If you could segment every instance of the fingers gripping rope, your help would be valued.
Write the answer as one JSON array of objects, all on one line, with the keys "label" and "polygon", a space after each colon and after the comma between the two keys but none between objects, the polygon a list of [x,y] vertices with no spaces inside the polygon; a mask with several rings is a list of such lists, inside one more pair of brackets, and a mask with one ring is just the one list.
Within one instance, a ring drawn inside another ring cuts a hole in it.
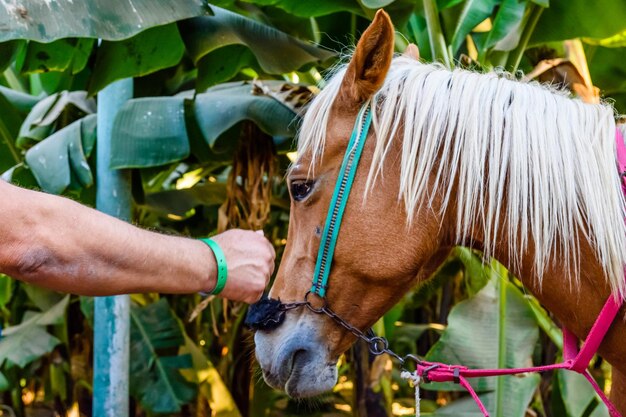
[{"label": "fingers gripping rope", "polygon": [[415,392],[415,416],[420,417],[420,384],[422,380],[417,371],[412,373],[408,371],[401,371],[401,378],[408,380],[414,386]]}]

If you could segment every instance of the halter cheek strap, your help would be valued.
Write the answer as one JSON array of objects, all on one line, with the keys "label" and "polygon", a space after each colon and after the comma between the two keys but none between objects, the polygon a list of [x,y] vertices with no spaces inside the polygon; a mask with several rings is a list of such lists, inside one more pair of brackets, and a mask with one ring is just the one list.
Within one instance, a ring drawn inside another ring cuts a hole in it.
[{"label": "halter cheek strap", "polygon": [[361,109],[357,117],[334,190],[328,212],[322,236],[314,273],[312,287],[310,291],[322,298],[325,297],[335,248],[342,220],[360,159],[371,123],[371,112],[369,104],[365,104]]}]

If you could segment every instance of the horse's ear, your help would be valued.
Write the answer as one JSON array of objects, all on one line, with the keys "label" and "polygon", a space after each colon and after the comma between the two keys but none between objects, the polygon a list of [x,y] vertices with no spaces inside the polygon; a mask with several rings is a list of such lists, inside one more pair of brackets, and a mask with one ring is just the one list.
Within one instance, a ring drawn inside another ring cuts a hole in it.
[{"label": "horse's ear", "polygon": [[407,47],[403,53],[403,56],[410,58],[412,58],[419,61],[420,59],[419,49],[416,44],[410,43]]},{"label": "horse's ear", "polygon": [[359,105],[371,97],[373,93],[381,87],[387,74],[393,56],[394,46],[394,28],[390,18],[381,8],[376,14],[374,19],[361,37],[346,71],[340,90],[340,97],[344,100]]}]

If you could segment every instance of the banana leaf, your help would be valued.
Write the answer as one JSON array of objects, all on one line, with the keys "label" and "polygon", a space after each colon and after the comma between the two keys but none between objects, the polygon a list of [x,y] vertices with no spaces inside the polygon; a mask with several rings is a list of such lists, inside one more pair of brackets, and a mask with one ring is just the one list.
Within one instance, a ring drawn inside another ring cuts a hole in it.
[{"label": "banana leaf", "polygon": [[[357,2],[350,0],[319,0],[313,1],[291,0],[243,0],[257,5],[266,6],[272,6],[280,8],[295,16],[306,17],[317,17],[343,11],[359,14],[363,13]],[[388,4],[394,0],[387,0]]]},{"label": "banana leaf", "polygon": [[[191,118],[197,126],[201,140],[211,148],[215,148],[219,138],[240,122],[250,119],[265,132],[280,139],[294,136],[297,117],[296,113],[274,97],[265,94],[249,83],[235,82],[216,86],[192,99],[186,94],[170,97],[145,98],[130,100],[120,110],[113,126],[112,154],[111,167],[117,169],[159,166],[186,158],[190,152],[190,141],[186,119]],[[186,100],[190,100],[190,105],[185,105]]]},{"label": "banana leaf", "polygon": [[130,77],[136,77],[146,75],[162,69],[174,66],[180,61],[184,53],[184,46],[175,23],[151,28],[129,39],[118,41],[105,41],[99,46],[93,74],[90,79],[88,91],[90,95],[95,94],[107,85],[117,80]]},{"label": "banana leaf", "polygon": [[95,144],[96,122],[96,114],[91,114],[79,120],[56,132],[27,151],[25,159],[34,176],[43,190],[54,194],[61,194],[71,183],[74,178],[82,188],[93,185],[93,175],[87,160]]},{"label": "banana leaf", "polygon": [[186,380],[181,373],[182,369],[193,368],[191,356],[187,354],[181,355],[164,353],[185,346],[185,338],[180,325],[170,308],[166,299],[162,298],[157,302],[144,307],[132,306],[131,311],[130,378],[130,389],[131,395],[135,396],[146,410],[151,413],[174,413],[180,411],[182,405],[188,403],[195,397],[196,389],[194,385]]},{"label": "banana leaf", "polygon": [[606,405],[602,403],[590,384],[585,377],[575,372],[564,370],[556,370],[556,377],[564,407],[569,417],[581,417],[585,416],[588,409],[594,402],[592,415],[595,417],[609,417],[609,413]]},{"label": "banana leaf", "polygon": [[118,40],[130,37],[148,28],[173,22],[179,20],[211,13],[209,4],[203,0],[96,0],[88,1],[58,0],[54,1],[24,0],[17,2],[10,0],[0,0],[0,16],[4,16],[0,28],[0,41],[15,39],[25,39],[43,42],[50,42],[58,39],[74,37],[89,38],[98,38],[108,40]]},{"label": "banana leaf", "polygon": [[274,28],[235,13],[213,6],[214,15],[195,18],[180,22],[179,27],[188,52],[192,58],[196,62],[209,53],[224,46],[239,44],[247,46],[254,55],[263,71],[270,74],[279,74],[296,70],[307,64],[323,61],[334,56],[335,54],[299,40]]},{"label": "banana leaf", "polygon": [[[458,304],[452,310],[448,318],[448,325],[441,338],[427,354],[427,360],[484,369],[523,367],[532,365],[532,354],[538,339],[538,327],[532,311],[521,292],[512,284],[500,278],[494,278],[475,296]],[[534,392],[541,378],[536,374],[483,378],[470,379],[470,383],[480,393],[490,393],[485,404],[493,417],[523,417]],[[450,383],[424,385],[423,389],[450,390],[464,390],[458,385]],[[496,286],[495,279],[500,280]]]},{"label": "banana leaf", "polygon": [[46,44],[32,41],[28,43],[24,60],[20,68],[21,72],[25,74],[32,73],[45,73],[51,71],[63,71],[67,70],[72,74],[76,74],[84,69],[87,64],[95,39],[84,39],[68,38],[59,40]]},{"label": "banana leaf", "polygon": [[72,112],[78,115],[83,114],[90,114],[96,112],[95,102],[93,99],[89,99],[84,91],[63,91],[44,98],[35,105],[33,107],[20,128],[16,144],[18,148],[26,149],[41,141],[52,133],[59,118],[66,112]]},{"label": "banana leaf", "polygon": [[592,2],[585,0],[550,0],[550,7],[543,12],[530,41],[530,45],[537,45],[543,43],[584,37],[600,39],[607,38],[625,31],[626,27],[626,2],[610,0],[596,0]]},{"label": "banana leaf", "polygon": [[450,43],[453,53],[457,52],[464,41],[466,36],[480,23],[487,18],[491,16],[496,6],[501,4],[503,0],[466,0],[454,31],[454,33]]},{"label": "banana leaf", "polygon": [[33,313],[24,316],[24,320],[18,325],[9,327],[3,330],[3,336],[0,340],[0,364],[16,365],[22,368],[32,362],[51,352],[61,341],[46,331],[46,326],[60,324],[64,323],[65,315],[69,302],[69,296],[65,296],[62,300],[46,311]]},{"label": "banana leaf", "polygon": [[15,141],[24,118],[0,90],[0,120],[0,172],[3,172],[22,161],[21,151],[17,147]]},{"label": "banana leaf", "polygon": [[218,371],[208,358],[204,354],[200,348],[187,336],[185,336],[185,345],[181,348],[180,354],[190,354],[193,362],[193,369],[185,370],[181,371],[188,380],[200,385],[200,392],[207,398],[213,414],[217,417],[241,417],[241,414],[229,390]]}]

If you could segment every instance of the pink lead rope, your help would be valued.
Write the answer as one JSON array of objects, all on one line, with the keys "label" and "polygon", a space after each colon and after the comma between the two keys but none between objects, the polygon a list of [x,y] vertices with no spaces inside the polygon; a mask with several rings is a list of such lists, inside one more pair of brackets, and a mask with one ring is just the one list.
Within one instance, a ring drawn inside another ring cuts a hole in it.
[{"label": "pink lead rope", "polygon": [[[484,377],[519,374],[533,372],[542,372],[559,369],[571,370],[583,375],[590,383],[596,392],[607,407],[611,417],[621,417],[620,413],[606,396],[587,369],[622,305],[624,300],[610,296],[598,316],[587,337],[579,351],[577,338],[569,329],[563,328],[563,349],[564,361],[556,364],[523,368],[501,369],[469,369],[465,366],[422,361],[417,365],[416,370],[411,379],[418,383],[422,381],[427,382],[456,382],[466,389],[475,401],[485,417],[489,417],[489,413],[473,388],[468,382],[468,378]],[[621,133],[617,129],[616,134],[617,164],[621,179],[622,190],[626,196],[626,147]],[[416,406],[416,415],[419,415],[419,392],[415,391],[418,402]]]}]

